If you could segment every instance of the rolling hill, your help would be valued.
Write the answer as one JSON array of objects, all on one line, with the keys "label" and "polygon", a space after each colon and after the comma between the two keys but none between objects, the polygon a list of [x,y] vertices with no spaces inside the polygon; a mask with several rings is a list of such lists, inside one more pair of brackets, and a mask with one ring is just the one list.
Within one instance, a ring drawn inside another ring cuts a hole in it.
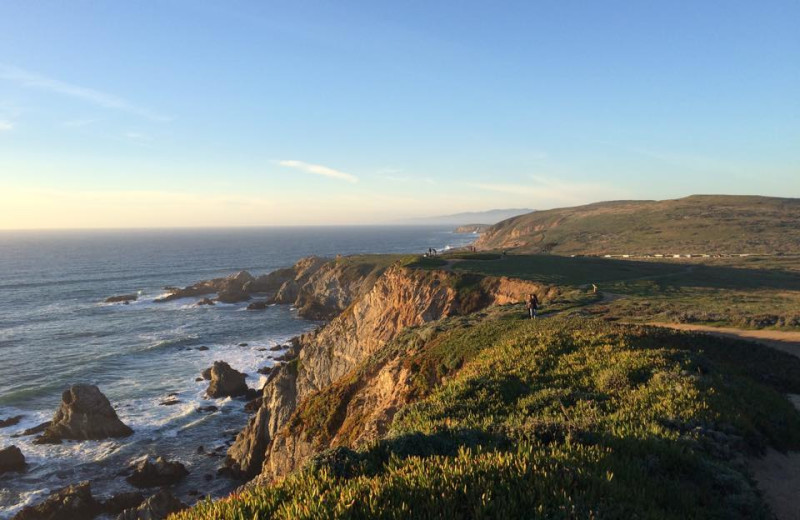
[{"label": "rolling hill", "polygon": [[800,199],[753,196],[694,195],[680,199],[659,201],[615,201],[541,211],[519,216],[502,221],[489,228],[475,244],[481,249],[503,249],[527,253],[640,255],[645,254],[787,254],[800,253]]},{"label": "rolling hill", "polygon": [[533,210],[525,208],[509,208],[507,209],[494,209],[485,211],[469,212],[446,215],[431,216],[408,219],[402,224],[425,225],[444,225],[455,226],[485,224],[494,224],[506,219],[532,212]]}]

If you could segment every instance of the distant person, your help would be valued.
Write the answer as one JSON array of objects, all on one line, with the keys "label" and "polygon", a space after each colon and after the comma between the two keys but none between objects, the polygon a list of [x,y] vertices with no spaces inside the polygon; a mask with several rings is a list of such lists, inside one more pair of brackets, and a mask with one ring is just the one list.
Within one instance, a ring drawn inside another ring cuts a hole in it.
[{"label": "distant person", "polygon": [[592,290],[593,294],[596,294],[598,288],[596,284],[592,283]]},{"label": "distant person", "polygon": [[527,300],[526,305],[530,319],[536,319],[537,315],[537,311],[539,304],[539,300],[535,293],[531,293]]}]

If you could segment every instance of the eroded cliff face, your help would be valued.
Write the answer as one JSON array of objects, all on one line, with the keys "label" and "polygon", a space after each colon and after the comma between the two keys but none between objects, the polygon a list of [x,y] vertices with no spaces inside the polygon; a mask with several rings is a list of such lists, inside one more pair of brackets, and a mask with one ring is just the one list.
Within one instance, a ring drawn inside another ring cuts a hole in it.
[{"label": "eroded cliff face", "polygon": [[[395,412],[408,398],[408,385],[402,384],[408,373],[400,359],[385,359],[353,377],[352,370],[406,329],[454,315],[470,313],[490,305],[521,302],[528,293],[536,292],[542,299],[548,296],[549,288],[526,281],[458,274],[442,271],[425,271],[392,266],[376,277],[374,271],[367,273],[363,280],[335,280],[338,275],[350,277],[353,273],[318,266],[311,275],[294,285],[290,281],[285,291],[288,300],[300,298],[304,290],[314,289],[322,292],[317,296],[306,295],[312,301],[323,301],[332,307],[344,304],[348,299],[340,296],[347,292],[352,302],[325,327],[299,338],[292,349],[296,357],[274,371],[264,388],[262,406],[239,435],[228,453],[227,464],[241,476],[249,479],[261,473],[260,480],[270,479],[292,471],[320,450],[337,443],[358,441],[383,435]],[[326,422],[325,433],[302,427],[304,421],[292,421],[293,415],[310,396],[317,396],[328,393],[334,420]]]}]

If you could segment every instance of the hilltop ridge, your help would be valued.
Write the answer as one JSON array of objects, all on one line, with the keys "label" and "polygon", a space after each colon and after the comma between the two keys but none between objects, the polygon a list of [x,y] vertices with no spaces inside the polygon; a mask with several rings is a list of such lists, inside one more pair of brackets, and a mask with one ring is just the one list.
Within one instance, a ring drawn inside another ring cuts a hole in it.
[{"label": "hilltop ridge", "polygon": [[626,200],[601,202],[580,206],[539,211],[507,219],[490,227],[475,244],[479,249],[505,249],[528,253],[581,254],[594,255],[617,254],[800,254],[800,199],[755,196],[713,195],[693,195],[684,198],[668,200]]}]

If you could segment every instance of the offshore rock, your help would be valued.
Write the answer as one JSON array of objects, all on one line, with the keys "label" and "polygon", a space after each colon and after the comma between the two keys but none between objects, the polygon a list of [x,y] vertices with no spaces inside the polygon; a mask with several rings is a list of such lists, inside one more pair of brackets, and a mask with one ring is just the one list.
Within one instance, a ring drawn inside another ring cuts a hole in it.
[{"label": "offshore rock", "polygon": [[17,446],[12,445],[0,450],[0,475],[6,472],[16,471],[14,472],[24,471],[26,464],[24,456],[21,451]]},{"label": "offshore rock", "polygon": [[233,397],[247,394],[248,388],[245,382],[245,374],[239,372],[234,369],[224,361],[215,361],[209,372],[211,382],[206,392],[207,396],[211,398],[216,398],[229,396]]},{"label": "offshore rock", "polygon": [[12,520],[90,520],[102,512],[102,505],[92,496],[89,482],[83,482],[77,485],[66,487],[52,494],[42,502],[33,506],[26,506],[15,515]]},{"label": "offshore rock", "polygon": [[60,443],[62,439],[87,440],[97,440],[106,438],[127,436],[133,433],[132,429],[122,423],[106,397],[93,385],[79,384],[71,387],[62,393],[62,402],[60,407],[56,412],[50,425],[45,428],[44,434],[35,440],[36,444]]},{"label": "offshore rock", "polygon": [[179,462],[166,460],[162,457],[158,457],[154,459],[148,457],[138,461],[133,464],[133,473],[125,479],[135,487],[141,488],[170,485],[179,481],[189,474],[184,465]]},{"label": "offshore rock", "polygon": [[0,428],[4,428],[8,427],[13,426],[19,423],[24,416],[22,415],[18,415],[16,416],[10,417],[6,419],[0,419]]},{"label": "offshore rock", "polygon": [[259,300],[251,303],[247,306],[247,310],[264,310],[268,307],[269,303],[269,301],[265,300]]},{"label": "offshore rock", "polygon": [[136,508],[145,500],[144,496],[139,492],[123,492],[112,496],[112,497],[102,503],[103,509],[105,513],[115,517],[127,509]]},{"label": "offshore rock", "polygon": [[136,508],[127,509],[117,517],[117,520],[161,520],[166,519],[169,515],[186,509],[188,506],[179,500],[167,489],[161,489],[157,493],[146,500]]},{"label": "offshore rock", "polygon": [[122,295],[108,297],[105,301],[105,303],[127,303],[131,301],[135,301],[139,298],[137,294],[126,294]]},{"label": "offshore rock", "polygon": [[34,427],[26,429],[20,433],[15,434],[10,437],[14,438],[32,435],[44,432],[49,425],[53,422],[51,421],[46,421]]}]

